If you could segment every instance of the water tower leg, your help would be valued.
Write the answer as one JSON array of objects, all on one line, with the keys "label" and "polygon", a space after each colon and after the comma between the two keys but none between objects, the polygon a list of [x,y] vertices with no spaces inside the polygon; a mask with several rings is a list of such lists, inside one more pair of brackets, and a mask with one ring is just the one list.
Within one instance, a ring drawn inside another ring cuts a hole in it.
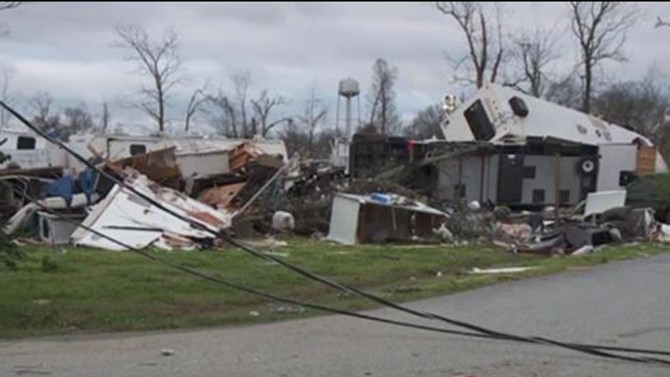
[{"label": "water tower leg", "polygon": [[347,97],[346,100],[346,134],[344,138],[349,139],[351,132],[351,97]]}]

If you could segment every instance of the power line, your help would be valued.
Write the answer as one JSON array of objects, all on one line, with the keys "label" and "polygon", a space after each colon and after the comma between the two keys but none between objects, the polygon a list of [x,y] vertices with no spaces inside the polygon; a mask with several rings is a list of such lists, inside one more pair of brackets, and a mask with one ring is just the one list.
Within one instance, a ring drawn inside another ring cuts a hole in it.
[{"label": "power line", "polygon": [[[521,338],[512,339],[493,335],[481,334],[415,324],[403,321],[391,320],[380,317],[368,315],[311,303],[299,300],[284,297],[233,283],[211,275],[203,273],[182,265],[170,262],[118,240],[108,235],[84,225],[45,206],[19,190],[15,188],[15,192],[31,202],[35,202],[38,207],[64,221],[77,225],[90,232],[128,249],[150,260],[217,284],[277,301],[310,308],[335,314],[339,314],[362,319],[404,327],[418,329],[435,332],[483,339],[506,340],[511,340],[524,343],[534,343],[548,345],[559,345],[560,343],[547,339],[540,341],[531,341]],[[578,344],[568,344],[579,349],[574,349],[594,355],[636,362],[670,364],[670,362],[662,359],[629,357],[604,353],[599,351],[612,351],[670,356],[670,352],[619,347],[613,347]]]},{"label": "power line", "polygon": [[[599,356],[639,362],[654,362],[670,365],[670,361],[652,358],[636,358],[617,355],[604,352],[604,347],[561,342],[542,337],[527,337],[499,332],[465,322],[428,312],[422,312],[394,303],[372,294],[344,284],[339,283],[317,275],[274,256],[262,253],[234,239],[224,232],[216,232],[198,222],[174,212],[149,196],[137,190],[131,186],[97,167],[88,161],[65,144],[53,138],[32,124],[20,114],[0,100],[0,105],[8,111],[28,127],[39,135],[63,149],[85,165],[142,198],[163,211],[177,218],[190,224],[198,229],[203,230],[257,257],[275,262],[293,271],[310,279],[343,291],[353,293],[385,306],[426,319],[436,320],[475,331],[491,338],[538,344],[551,345]],[[662,354],[666,354],[665,351],[654,351]],[[628,352],[620,348],[620,352]]]},{"label": "power line", "polygon": [[[176,263],[171,262],[129,245],[110,236],[80,223],[49,208],[15,188],[15,192],[24,198],[34,203],[44,211],[53,215],[64,221],[77,225],[90,232],[128,249],[150,260],[226,287],[252,294],[276,301],[300,306],[335,314],[339,314],[372,321],[409,328],[417,329],[440,333],[485,339],[502,340],[511,340],[529,344],[533,343],[547,345],[563,346],[563,343],[558,342],[547,339],[537,338],[537,341],[529,341],[523,338],[512,338],[447,329],[384,318],[350,311],[288,298],[227,281],[215,276],[210,275]],[[661,359],[644,357],[631,357],[612,354],[603,351],[612,351],[670,356],[670,352],[618,347],[610,347],[576,344],[569,344],[575,350],[597,356],[635,362],[650,363],[656,363],[670,365],[670,361]]]}]

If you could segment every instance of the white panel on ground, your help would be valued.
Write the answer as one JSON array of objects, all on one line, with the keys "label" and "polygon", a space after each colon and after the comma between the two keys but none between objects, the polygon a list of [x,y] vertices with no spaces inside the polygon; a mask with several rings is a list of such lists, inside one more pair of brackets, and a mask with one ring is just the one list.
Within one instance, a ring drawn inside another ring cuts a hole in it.
[{"label": "white panel on ground", "polygon": [[332,208],[329,234],[328,238],[335,241],[345,244],[350,245],[356,244],[356,237],[358,225],[358,217],[360,206],[359,201],[355,199],[346,197],[339,195],[335,195]]},{"label": "white panel on ground", "polygon": [[626,190],[615,190],[613,191],[606,191],[589,193],[586,200],[586,205],[584,215],[586,216],[593,214],[601,213],[612,208],[624,206],[626,197]]}]

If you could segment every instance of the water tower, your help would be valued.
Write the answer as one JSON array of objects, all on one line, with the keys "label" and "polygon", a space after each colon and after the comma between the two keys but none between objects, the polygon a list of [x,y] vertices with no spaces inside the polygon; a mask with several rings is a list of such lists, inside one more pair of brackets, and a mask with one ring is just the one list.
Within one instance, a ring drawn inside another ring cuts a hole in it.
[{"label": "water tower", "polygon": [[[352,131],[352,124],[357,127],[360,123],[360,112],[359,83],[353,79],[349,78],[339,82],[336,121],[336,128],[337,136],[332,140],[331,147],[331,153],[330,160],[332,165],[336,167],[343,167],[348,174],[349,167],[349,151],[350,139]],[[340,101],[343,96],[345,99],[345,129],[343,133],[340,133]],[[352,102],[354,97],[357,97],[357,116],[355,124],[352,115]]]},{"label": "water tower", "polygon": [[350,137],[352,129],[351,128],[353,122],[352,115],[352,101],[354,97],[357,97],[357,116],[355,125],[358,126],[360,122],[360,99],[358,96],[360,92],[359,88],[359,84],[355,79],[348,78],[339,82],[337,109],[336,124],[336,129],[339,134],[340,128],[340,100],[343,96],[346,102],[345,106],[345,131],[343,136],[346,140]]}]

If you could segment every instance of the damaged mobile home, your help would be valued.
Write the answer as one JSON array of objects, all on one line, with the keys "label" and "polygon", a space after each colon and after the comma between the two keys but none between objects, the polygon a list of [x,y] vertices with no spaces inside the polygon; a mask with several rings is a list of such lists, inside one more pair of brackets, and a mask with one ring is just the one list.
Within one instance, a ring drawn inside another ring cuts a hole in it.
[{"label": "damaged mobile home", "polygon": [[[79,154],[116,177],[130,183],[153,199],[214,233],[229,228],[248,234],[266,234],[274,214],[281,213],[291,220],[291,226],[281,226],[298,234],[323,236],[344,244],[399,242],[443,242],[493,239],[498,232],[517,240],[535,233],[537,227],[516,216],[499,217],[494,209],[554,209],[536,217],[535,223],[562,216],[560,212],[586,200],[587,207],[597,199],[605,199],[606,210],[612,206],[605,193],[614,193],[617,204],[625,199],[621,190],[638,176],[668,171],[664,161],[650,140],[632,131],[591,116],[550,103],[504,87],[489,85],[459,107],[452,102],[440,128],[445,139],[416,140],[379,134],[358,134],[348,141],[348,169],[307,160],[295,165],[281,140],[246,140],[225,138],[109,135],[74,136],[69,145]],[[3,205],[9,202],[13,216],[5,230],[13,234],[37,214],[43,242],[64,242],[116,250],[123,249],[80,227],[69,238],[56,231],[59,221],[40,210],[42,205],[81,220],[84,226],[128,241],[133,247],[204,248],[215,245],[210,233],[187,226],[189,222],[174,220],[110,181],[101,177],[55,146],[54,155],[20,170],[0,170]],[[10,154],[28,146],[40,149],[37,136],[31,144],[21,134],[5,142]],[[26,203],[16,190],[34,195],[41,201]],[[52,176],[31,175],[45,168],[52,169]]]},{"label": "damaged mobile home", "polygon": [[[127,249],[96,234],[103,233],[136,248],[151,247],[189,249],[212,247],[216,237],[212,235],[230,227],[234,216],[243,210],[243,205],[251,198],[258,195],[257,190],[289,162],[286,149],[281,140],[248,140],[223,138],[107,135],[102,136],[88,135],[74,137],[68,145],[81,156],[187,220],[178,219],[157,208],[138,196],[89,168],[62,149],[35,134],[27,133],[5,134],[3,152],[12,157],[18,156],[21,166],[11,165],[0,171],[0,186],[2,190],[2,202],[8,209],[2,213],[12,216],[2,231],[12,235],[23,227],[38,224],[39,238],[44,242],[55,244],[69,243],[112,250]],[[63,216],[81,223],[80,228],[59,217]],[[208,230],[193,228],[193,222]],[[29,146],[24,138],[33,138]]]},{"label": "damaged mobile home", "polygon": [[621,189],[640,175],[667,172],[667,165],[651,141],[638,133],[589,115],[530,96],[506,87],[491,84],[479,90],[471,99],[458,106],[453,101],[444,107],[449,110],[441,126],[445,140],[422,140],[416,141],[401,137],[360,134],[353,137],[349,167],[352,176],[367,176],[383,169],[383,162],[392,170],[404,165],[412,169],[403,183],[414,190],[420,191],[438,201],[461,199],[520,208],[541,208],[545,206],[570,206],[585,200],[588,193]]},{"label": "damaged mobile home", "polygon": [[476,151],[444,163],[439,168],[439,198],[461,196],[468,200],[490,201],[500,205],[519,206],[573,205],[585,199],[589,192],[615,190],[624,187],[638,175],[667,172],[666,164],[650,140],[635,132],[592,116],[527,95],[509,88],[492,84],[479,90],[476,95],[449,114],[441,126],[447,141],[480,146]]}]

